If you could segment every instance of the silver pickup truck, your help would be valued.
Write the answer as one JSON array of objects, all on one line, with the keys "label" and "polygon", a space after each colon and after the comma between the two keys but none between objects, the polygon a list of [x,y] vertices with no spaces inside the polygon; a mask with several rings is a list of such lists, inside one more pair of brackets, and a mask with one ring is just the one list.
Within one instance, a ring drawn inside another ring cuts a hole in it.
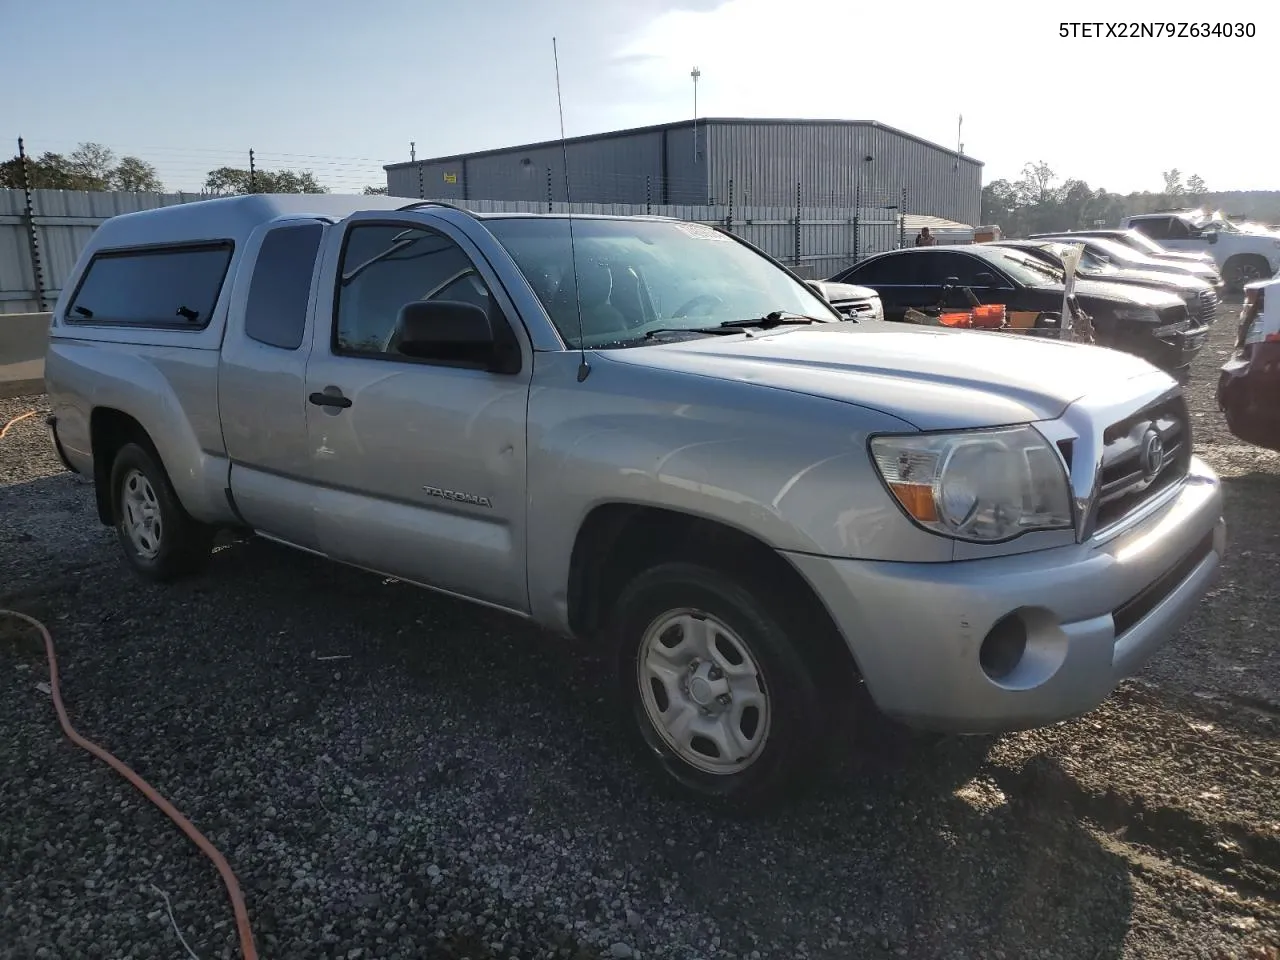
[{"label": "silver pickup truck", "polygon": [[141,573],[162,580],[193,572],[208,560],[215,530],[229,527],[529,618],[555,632],[604,646],[616,663],[619,703],[641,753],[685,792],[752,807],[808,780],[824,755],[835,707],[864,694],[886,715],[921,728],[978,734],[1043,725],[1090,710],[1178,631],[1210,585],[1225,545],[1219,480],[1192,452],[1191,422],[1180,389],[1169,376],[1125,352],[1007,335],[845,319],[794,274],[742,241],[708,226],[657,218],[476,215],[445,205],[382,197],[254,196],[206,201],[115,217],[99,228],[81,255],[54,313],[46,367],[52,441],[67,467],[94,479],[100,520],[116,528],[127,560]]}]

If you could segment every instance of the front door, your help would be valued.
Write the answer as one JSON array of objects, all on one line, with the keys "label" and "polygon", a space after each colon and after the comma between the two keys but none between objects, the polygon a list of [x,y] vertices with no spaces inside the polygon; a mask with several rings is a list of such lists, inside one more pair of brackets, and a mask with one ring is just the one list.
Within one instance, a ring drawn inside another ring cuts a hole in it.
[{"label": "front door", "polygon": [[[367,215],[349,220],[335,267],[324,272],[333,285],[307,368],[308,428],[317,488],[317,527],[322,550],[335,559],[514,610],[526,612],[525,527],[526,414],[533,359],[511,303],[468,239],[454,228],[426,215]],[[405,303],[430,298],[479,304],[520,339],[521,371],[512,375],[408,357],[398,353],[395,335],[399,310]]]}]

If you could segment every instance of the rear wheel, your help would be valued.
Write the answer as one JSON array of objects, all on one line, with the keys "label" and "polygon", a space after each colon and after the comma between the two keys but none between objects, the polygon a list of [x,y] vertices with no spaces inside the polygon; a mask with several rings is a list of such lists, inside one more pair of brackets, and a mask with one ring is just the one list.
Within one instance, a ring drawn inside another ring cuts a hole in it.
[{"label": "rear wheel", "polygon": [[193,519],[181,505],[160,462],[153,452],[136,443],[128,443],[119,450],[112,464],[110,485],[115,527],[126,558],[133,568],[152,579],[163,581],[196,572],[210,559],[214,538],[214,529]]},{"label": "rear wheel", "polygon": [[1261,257],[1250,255],[1243,255],[1229,259],[1222,270],[1223,284],[1229,291],[1238,293],[1249,283],[1268,278],[1271,274],[1269,264]]},{"label": "rear wheel", "polygon": [[804,638],[791,637],[782,626],[777,607],[736,580],[705,566],[677,562],[660,564],[636,576],[620,594],[612,621],[617,646],[617,673],[629,726],[642,750],[661,777],[687,795],[746,808],[764,807],[811,780],[822,756],[818,746],[829,711]]}]

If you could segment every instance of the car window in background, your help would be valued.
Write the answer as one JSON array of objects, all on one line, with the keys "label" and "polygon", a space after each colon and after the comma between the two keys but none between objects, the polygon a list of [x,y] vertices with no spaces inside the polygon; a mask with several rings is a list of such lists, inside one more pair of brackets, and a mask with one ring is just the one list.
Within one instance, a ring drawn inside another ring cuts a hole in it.
[{"label": "car window in background", "polygon": [[582,322],[582,344],[594,347],[643,341],[646,330],[664,328],[695,330],[780,312],[812,317],[828,323],[843,319],[807,286],[755,251],[709,227],[698,223],[609,219],[574,219],[571,244],[569,218],[512,218],[487,218],[485,224],[519,266],[567,345],[579,345],[578,326]]},{"label": "car window in background", "polygon": [[[937,251],[933,253],[926,268],[930,284],[944,283],[953,278],[961,285],[971,287],[1001,285],[1003,281],[997,276],[994,285],[990,279],[984,283],[978,279],[980,274],[996,275],[992,265],[973,256],[956,252]],[[1034,258],[1036,254],[1026,254]]]},{"label": "car window in background", "polygon": [[1131,224],[1132,229],[1156,241],[1168,238],[1171,218],[1165,217],[1157,217],[1137,220]]},{"label": "car window in background", "polygon": [[923,250],[919,252],[912,251],[875,257],[858,264],[838,277],[837,281],[872,286],[911,286],[921,282],[922,266],[931,251]]}]

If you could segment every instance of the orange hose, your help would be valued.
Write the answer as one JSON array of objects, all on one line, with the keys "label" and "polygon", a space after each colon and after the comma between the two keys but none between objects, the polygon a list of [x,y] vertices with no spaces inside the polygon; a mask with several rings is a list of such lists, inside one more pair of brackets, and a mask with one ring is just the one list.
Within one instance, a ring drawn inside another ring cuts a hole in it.
[{"label": "orange hose", "polygon": [[243,896],[234,873],[223,856],[187,819],[150,785],[129,767],[103,748],[82,736],[72,727],[61,697],[57,664],[52,636],[46,626],[34,617],[11,610],[0,609],[0,617],[7,616],[24,622],[38,630],[43,637],[47,653],[51,693],[56,713],[63,732],[75,744],[109,765],[133,785],[149,800],[168,816],[214,864],[224,883],[232,903],[244,960],[257,960],[257,954]]},{"label": "orange hose", "polygon": [[0,440],[3,440],[12,426],[21,421],[36,414],[37,410],[32,410],[15,417],[8,421],[0,432]]}]

